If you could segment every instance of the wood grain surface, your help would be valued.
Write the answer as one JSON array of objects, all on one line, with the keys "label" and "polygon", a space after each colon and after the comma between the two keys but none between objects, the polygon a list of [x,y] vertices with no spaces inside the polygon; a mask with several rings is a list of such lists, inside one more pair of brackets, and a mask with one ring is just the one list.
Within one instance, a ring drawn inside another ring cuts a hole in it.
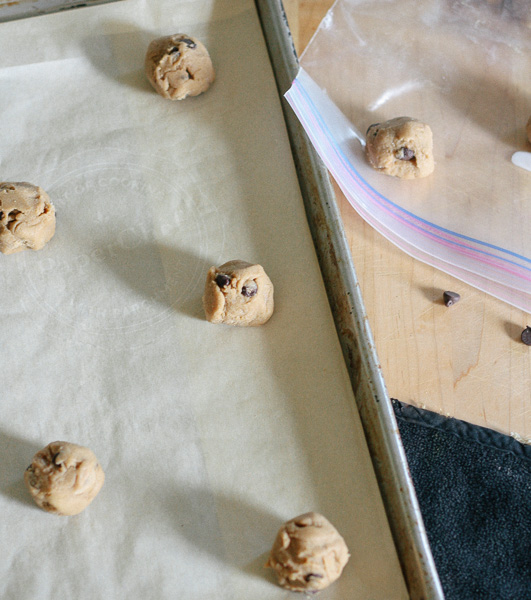
[{"label": "wood grain surface", "polygon": [[[524,345],[520,338],[523,329],[531,323],[531,316],[432,267],[411,258],[378,233],[357,214],[334,182],[335,190],[386,383],[390,396],[405,402],[513,435],[523,441],[531,442],[531,347]],[[320,22],[332,5],[333,0],[284,0],[284,6],[299,56],[310,41]],[[444,290],[457,291],[461,296],[460,302],[449,308],[444,305],[442,298]]]}]

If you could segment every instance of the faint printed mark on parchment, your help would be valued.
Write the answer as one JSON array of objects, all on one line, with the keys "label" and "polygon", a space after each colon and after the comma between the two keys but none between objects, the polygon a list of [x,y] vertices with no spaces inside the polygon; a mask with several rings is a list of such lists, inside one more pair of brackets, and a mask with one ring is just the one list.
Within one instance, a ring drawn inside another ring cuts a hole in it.
[{"label": "faint printed mark on parchment", "polygon": [[57,209],[57,229],[53,244],[40,253],[27,253],[22,262],[22,271],[28,285],[28,290],[43,308],[64,324],[91,335],[124,335],[151,328],[179,310],[179,305],[200,294],[211,257],[223,242],[223,223],[216,208],[207,198],[178,187],[160,172],[133,162],[112,164],[90,164],[64,174],[47,189]]}]

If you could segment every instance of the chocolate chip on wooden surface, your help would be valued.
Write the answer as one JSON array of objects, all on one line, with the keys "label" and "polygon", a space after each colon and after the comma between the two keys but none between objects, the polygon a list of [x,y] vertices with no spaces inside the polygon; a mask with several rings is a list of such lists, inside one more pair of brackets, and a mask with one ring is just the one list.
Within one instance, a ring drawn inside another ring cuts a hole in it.
[{"label": "chocolate chip on wooden surface", "polygon": [[527,345],[531,347],[531,327],[527,326],[522,332],[521,337],[522,342]]},{"label": "chocolate chip on wooden surface", "polygon": [[450,291],[446,291],[443,293],[443,297],[444,303],[447,307],[451,306],[460,300],[460,294]]}]

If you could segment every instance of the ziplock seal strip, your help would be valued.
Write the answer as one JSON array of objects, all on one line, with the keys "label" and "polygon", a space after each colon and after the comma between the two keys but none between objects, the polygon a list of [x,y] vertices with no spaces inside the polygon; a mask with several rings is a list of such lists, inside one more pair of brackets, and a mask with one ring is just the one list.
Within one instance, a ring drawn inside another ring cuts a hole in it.
[{"label": "ziplock seal strip", "polygon": [[[375,228],[411,255],[452,274],[526,311],[531,311],[531,259],[501,247],[449,230],[426,220],[399,206],[378,192],[364,180],[341,149],[340,145],[311,97],[320,94],[319,101],[333,104],[302,67],[285,96],[323,160],[354,208]],[[444,247],[449,258],[453,253],[465,256],[487,269],[474,271],[459,264],[438,257],[428,248],[421,246],[429,239],[433,244]],[[397,230],[392,230],[379,220],[376,214],[378,210],[383,211],[406,231],[412,231],[417,237],[416,243]],[[467,271],[472,275],[467,277]]]}]

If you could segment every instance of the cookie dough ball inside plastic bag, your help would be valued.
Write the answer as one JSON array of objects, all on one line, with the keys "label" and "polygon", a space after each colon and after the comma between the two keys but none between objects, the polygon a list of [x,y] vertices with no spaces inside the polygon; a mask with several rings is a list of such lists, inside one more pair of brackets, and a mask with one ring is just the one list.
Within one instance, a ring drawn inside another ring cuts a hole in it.
[{"label": "cookie dough ball inside plastic bag", "polygon": [[232,260],[218,267],[211,267],[208,271],[203,298],[203,304],[206,318],[209,322],[240,326],[254,326],[261,325],[267,322],[273,314],[274,306],[273,294],[274,290],[272,283],[261,265],[253,264],[240,260]]},{"label": "cookie dough ball inside plastic bag", "polygon": [[203,44],[198,40],[185,34],[178,34],[155,39],[149,45],[145,59],[145,70],[147,77],[157,93],[165,98],[173,100],[181,100],[189,96],[196,96],[206,91],[215,79],[215,74],[209,53]]},{"label": "cookie dough ball inside plastic bag", "polygon": [[432,132],[429,126],[415,119],[408,117],[399,117],[384,122],[371,125],[367,131],[366,140],[366,151],[369,162],[374,168],[392,176],[404,179],[411,179],[425,177],[434,171],[433,140]]},{"label": "cookie dough ball inside plastic bag", "polygon": [[311,512],[299,516],[285,523],[279,531],[275,540],[266,566],[275,570],[280,585],[290,590],[297,591],[317,591],[325,588],[339,578],[350,556],[344,540],[332,524],[321,514]]},{"label": "cookie dough ball inside plastic bag", "polygon": [[52,238],[55,232],[55,209],[47,193],[39,187],[26,182],[0,182],[0,252],[7,254],[15,253],[26,249],[39,250]]},{"label": "cookie dough ball inside plastic bag", "polygon": [[60,515],[75,515],[84,510],[98,494],[104,483],[104,473],[94,453],[88,448],[68,442],[57,441],[49,444],[35,455],[30,466],[26,470],[24,476],[25,482],[34,500],[39,507],[48,512]]}]

